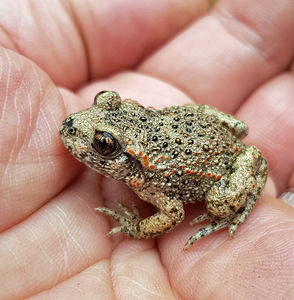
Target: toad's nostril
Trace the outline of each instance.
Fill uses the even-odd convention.
[[[76,128],[72,127],[68,127],[68,133],[71,135],[75,135],[76,133]]]
[[[73,123],[73,118],[69,117],[70,118],[65,119],[62,124],[60,128],[60,134],[62,135],[66,133],[68,133],[70,135],[75,135],[77,130],[74,126]]]

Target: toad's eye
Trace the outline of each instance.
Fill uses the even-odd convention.
[[[111,155],[116,153],[119,149],[119,144],[115,138],[110,134],[107,132],[96,131],[94,136],[92,145],[93,147],[99,154],[104,155]]]

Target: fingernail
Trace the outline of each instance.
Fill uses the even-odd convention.
[[[284,192],[280,197],[283,201],[294,208],[294,190],[291,190]]]

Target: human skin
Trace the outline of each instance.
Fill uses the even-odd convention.
[[[294,40],[294,4],[292,0],[278,2],[274,0],[220,1],[212,10],[208,10],[206,1],[147,0],[93,1],[0,1],[0,140],[0,299],[253,299],[294,299],[294,209],[277,197],[294,186],[294,104],[294,70],[293,66]],[[117,201],[129,204],[134,201],[143,215],[151,213],[152,209],[137,198],[124,184],[100,176],[76,161],[63,146],[58,133],[59,124],[68,114],[87,107],[92,103],[94,95],[101,90],[116,90],[125,98],[138,99],[142,104],[161,107],[192,102],[212,105],[245,121],[249,126],[249,135],[244,141],[261,149],[269,164],[269,177],[263,194],[247,221],[240,226],[233,239],[229,239],[225,229],[195,243],[187,252],[182,251],[186,240],[197,230],[197,226],[189,226],[188,222],[203,211],[203,204],[187,205],[185,221],[171,232],[156,239],[138,241],[119,235],[110,238],[105,235],[113,225],[107,217],[94,212],[93,208],[105,205],[115,209]]]

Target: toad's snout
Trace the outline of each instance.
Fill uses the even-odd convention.
[[[63,137],[74,136],[76,133],[77,129],[74,125],[73,119],[70,115],[70,117],[66,118],[62,123],[59,130],[60,136]]]

